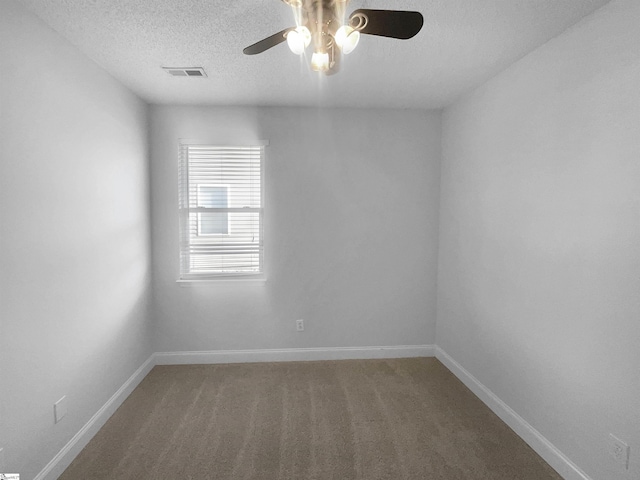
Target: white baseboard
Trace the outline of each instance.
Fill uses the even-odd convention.
[[[159,352],[155,354],[156,365],[209,364],[264,362],[298,361],[333,360],[356,359],[396,358],[421,357],[435,357],[435,345],[410,345],[408,346],[340,347],[312,348],[263,349],[259,350],[225,350],[174,352]]]
[[[71,463],[74,459],[113,414],[117,409],[145,377],[155,365],[155,354],[152,354],[131,376],[74,436],[48,464],[36,476],[33,480],[54,480],[58,478]]]
[[[152,354],[120,388],[44,468],[33,480],[56,480],[111,416],[155,365],[213,364],[260,362],[395,358],[422,357],[436,357],[477,396],[566,480],[590,480],[592,479],[542,435],[444,351],[435,345],[411,345],[403,346],[343,347],[243,350],[194,351],[184,352],[160,352]]]
[[[521,417],[490,390],[439,347],[435,347],[435,356],[442,363],[476,395],[484,403],[553,468],[566,480],[591,480],[591,478],[576,465],[539,432]]]

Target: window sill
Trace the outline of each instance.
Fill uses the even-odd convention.
[[[182,287],[200,286],[211,285],[224,285],[253,286],[262,286],[267,282],[267,278],[249,278],[245,277],[241,278],[225,277],[219,278],[191,279],[180,279],[175,282]]]

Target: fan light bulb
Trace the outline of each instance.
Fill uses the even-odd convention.
[[[328,70],[329,66],[329,54],[325,52],[314,52],[312,56],[311,63],[312,69],[315,71],[324,71]]]
[[[294,54],[299,55],[303,53],[306,47],[310,44],[311,38],[311,34],[308,28],[304,26],[300,26],[293,30],[289,31],[286,37],[288,45],[290,49]]]
[[[360,32],[347,25],[343,25],[337,30],[334,38],[336,43],[342,50],[343,54],[348,54],[352,52],[358,44],[360,37]]]

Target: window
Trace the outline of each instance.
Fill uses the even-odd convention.
[[[254,276],[263,273],[263,208],[262,195],[264,146],[222,146],[202,144],[193,142],[182,142],[180,149],[180,280],[198,280],[234,276]]]

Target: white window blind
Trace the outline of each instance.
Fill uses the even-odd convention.
[[[180,143],[180,280],[193,280],[231,276],[258,275],[262,273],[263,263],[263,206],[262,195],[264,146],[220,146],[189,143]]]

